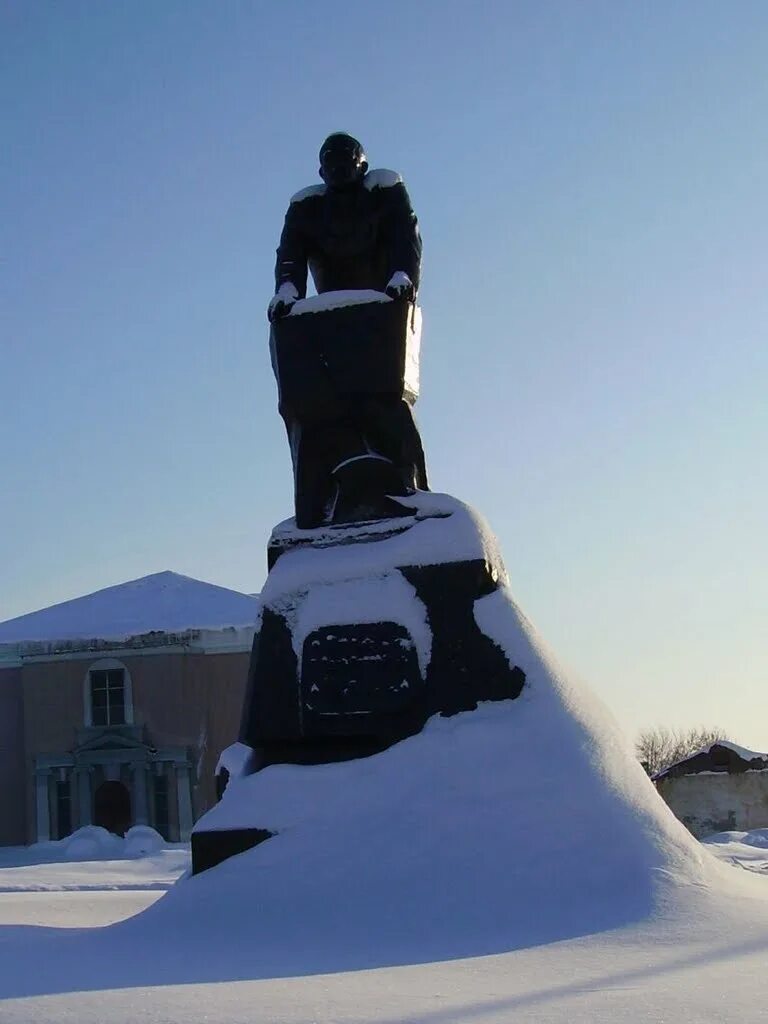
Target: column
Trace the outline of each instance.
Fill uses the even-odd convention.
[[[78,819],[77,815],[78,803],[78,779],[76,769],[71,769],[68,776],[69,788],[69,794],[71,813],[71,821],[72,831],[76,830],[78,826]]]
[[[194,822],[193,815],[189,771],[189,766],[185,764],[175,764],[179,829],[179,839],[183,842],[189,841]]]
[[[50,841],[50,818],[49,795],[49,772],[38,770],[36,774],[36,842]]]
[[[147,765],[142,762],[133,762],[132,767],[133,778],[132,793],[133,819],[135,825],[147,825],[149,820],[148,813],[147,786]]]
[[[87,767],[79,767],[76,771],[77,778],[78,800],[79,826],[81,827],[92,824],[92,804],[91,781],[91,768]]]

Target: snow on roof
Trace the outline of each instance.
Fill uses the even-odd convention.
[[[687,764],[702,755],[710,754],[717,747],[724,748],[731,751],[744,762],[761,761],[768,763],[768,753],[756,752],[727,740],[720,739],[715,741],[696,750],[658,772],[653,776],[654,780],[663,779],[675,769]]]
[[[768,760],[768,753],[756,752],[727,740],[719,740],[703,750],[709,751],[714,746],[724,747],[734,752],[745,761],[749,761],[757,759]]]
[[[258,598],[169,571],[164,571],[114,586],[0,623],[0,644],[92,638],[115,639],[156,631],[179,632],[193,628],[219,629],[225,627],[252,625],[257,618]]]

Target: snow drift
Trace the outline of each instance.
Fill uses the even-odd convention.
[[[0,958],[6,968],[5,995],[296,976],[500,953],[643,922],[655,930],[663,917],[683,931],[726,918],[747,883],[762,880],[717,864],[672,816],[637,763],[609,714],[557,666],[504,588],[476,603],[477,621],[527,674],[527,686],[516,701],[481,705],[476,711],[430,720],[423,732],[365,760],[314,766],[275,765],[233,783],[238,803],[248,808],[254,824],[278,833],[261,845],[193,878],[185,877],[143,914],[108,927],[82,931],[21,928],[0,931]],[[32,977],[24,965],[43,959],[47,970]],[[217,812],[225,828],[226,801]]]
[[[606,710],[569,680],[545,650],[505,589],[476,602],[477,622],[528,675],[522,697],[449,718],[433,717],[422,733],[366,760],[315,766],[277,765],[231,783],[232,790],[208,817],[208,828],[255,826],[278,833],[263,844],[181,884],[139,918],[118,926],[135,938],[180,929],[237,959],[244,956],[257,975],[328,971],[471,956],[513,949],[619,926],[649,916],[673,885],[699,884],[715,867],[659,798]]]

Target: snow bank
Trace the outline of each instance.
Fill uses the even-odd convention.
[[[68,859],[81,861],[85,860],[114,859],[122,853],[125,843],[124,839],[99,826],[84,826],[65,839],[59,841],[63,856]]]
[[[63,859],[74,861],[96,860],[131,859],[154,853],[166,846],[166,841],[156,830],[148,826],[137,825],[130,828],[123,837],[117,835],[100,826],[88,825],[78,829],[69,836],[57,841],[42,843],[35,846],[48,859],[57,859],[56,852]]]
[[[423,733],[365,761],[316,766],[278,765],[232,782],[224,800],[205,817],[206,829],[258,826],[278,834],[258,847],[182,884],[138,919],[124,925],[136,938],[148,928],[225,935],[230,948],[248,944],[262,971],[326,970],[481,955],[610,928],[649,916],[670,886],[701,886],[717,867],[664,805],[605,709],[563,674],[504,589],[476,603],[477,622],[527,674],[527,685],[517,701],[482,705],[476,712],[430,720]],[[266,941],[254,941],[255,923]]]
[[[146,826],[133,826],[122,839],[97,826],[87,826],[63,840],[38,843],[28,847],[14,847],[0,848],[0,893],[97,891],[108,890],[167,890],[189,867],[190,855],[189,844],[168,843],[153,829]]]
[[[655,1017],[669,1004],[669,965],[687,942],[680,971],[702,961],[707,969],[737,955],[750,976],[765,948],[765,896],[753,911],[756,892],[768,893],[762,878],[717,864],[670,814],[604,708],[559,668],[505,590],[476,602],[476,619],[527,673],[527,684],[519,699],[428,723],[424,732],[364,761],[315,766],[277,765],[229,784],[233,795],[212,812],[221,825],[250,823],[279,833],[259,846],[196,877],[184,879],[146,911],[129,920],[91,931],[10,928],[0,932],[0,958],[6,968],[2,994],[23,996],[60,991],[74,992],[72,1013],[82,1004],[84,989],[106,989],[118,994],[133,986],[157,986],[146,999],[169,993],[168,1020],[187,1019],[203,1011],[217,1020],[246,1020],[264,989],[217,985],[206,992],[206,1004],[179,1008],[184,985],[284,977],[292,980],[269,1019],[313,1020],[322,1005],[335,1020],[469,1020],[485,1014],[488,992],[511,991],[533,956],[558,959],[536,991],[565,992],[578,974],[577,996],[616,986],[639,1014],[619,1018],[640,1021],[649,963],[657,963]],[[317,979],[315,1003],[298,1014],[287,1013],[301,975],[431,962],[431,966],[390,974],[349,974],[342,984],[368,986],[383,976],[388,993],[415,979],[412,990],[448,993],[459,983],[465,996],[448,1015],[421,1002],[419,1014],[384,1000],[391,1013],[373,1014],[380,1001],[368,991],[365,1013],[351,996],[342,1015],[325,999],[333,978]],[[434,962],[514,950],[516,957],[443,964]],[[128,1020],[135,1019],[135,994],[116,997]],[[510,1020],[519,1001],[512,999],[487,1019]],[[595,1020],[592,994],[584,1016],[558,1015],[552,1020]],[[536,998],[519,1004],[525,1018],[538,1019]],[[678,992],[677,1006],[688,1006],[697,985]],[[590,948],[595,969],[583,972],[579,957]],[[554,942],[591,933],[590,944]],[[738,970],[730,979],[734,993],[744,981]],[[32,1004],[19,1002],[19,1022]],[[741,928],[735,947],[727,931]],[[602,1004],[606,1021],[617,1015]]]
[[[702,840],[704,847],[723,862],[752,871],[768,875],[768,828],[760,828],[748,832],[738,831],[728,831],[711,835]]]

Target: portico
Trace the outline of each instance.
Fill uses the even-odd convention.
[[[125,726],[88,727],[78,730],[78,744],[71,753],[38,755],[35,759],[37,841],[63,837],[76,828],[91,824],[151,825],[171,841],[187,841],[193,822],[189,751],[183,747],[154,748],[143,739],[143,726]],[[128,813],[111,816],[109,794],[113,793],[112,802],[120,797],[118,787],[124,788]]]

